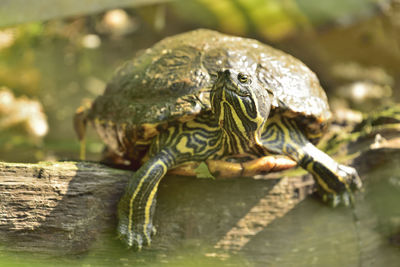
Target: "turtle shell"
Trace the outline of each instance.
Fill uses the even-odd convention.
[[[216,78],[217,71],[226,68],[232,68],[237,71],[255,73],[260,82],[273,94],[272,108],[284,112],[285,116],[297,117],[304,126],[307,133],[318,134],[324,127],[325,123],[331,116],[325,93],[321,87],[316,76],[310,69],[297,59],[283,52],[261,43],[256,40],[226,35],[211,30],[201,29],[169,37],[164,39],[126,63],[117,70],[107,87],[104,93],[95,100],[87,118],[119,125],[134,127],[135,131],[147,131],[147,134],[142,134],[139,139],[149,139],[158,133],[153,126],[157,126],[177,121],[183,122],[191,119],[198,114],[210,110],[209,92]]]

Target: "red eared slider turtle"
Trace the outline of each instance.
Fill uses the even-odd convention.
[[[362,185],[355,169],[339,164],[312,144],[318,140],[331,117],[326,96],[313,72],[297,59],[254,40],[231,36],[208,30],[197,30],[164,39],[121,67],[107,86],[104,94],[96,99],[90,108],[78,110],[75,119],[75,124],[79,138],[83,139],[86,122],[90,120],[110,151],[135,163],[138,169],[130,180],[118,208],[119,225],[118,229],[119,237],[129,245],[139,249],[144,245],[149,245],[154,229],[152,219],[155,207],[158,184],[168,170],[193,162],[219,162],[217,169],[229,176],[231,164],[242,165],[242,173],[266,170],[261,166],[283,154],[314,175],[323,198],[332,202],[348,204],[351,199],[351,190]],[[278,169],[289,166],[276,161]],[[257,164],[245,164],[250,161]]]

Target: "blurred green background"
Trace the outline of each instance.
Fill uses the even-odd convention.
[[[365,112],[398,102],[400,97],[400,0],[376,0],[219,0],[165,1],[126,0],[122,1],[100,0],[67,0],[51,1],[16,0],[12,1],[0,1],[0,161],[33,162],[48,160],[79,159],[79,144],[72,128],[72,117],[75,111],[85,100],[92,99],[101,93],[116,67],[164,37],[198,28],[208,28],[231,34],[257,39],[291,54],[305,62],[318,76],[327,93],[337,123],[343,120],[359,122]],[[99,160],[103,145],[91,130],[87,147],[89,160]],[[85,266],[98,266],[96,262],[73,262]],[[12,266],[15,258],[6,256],[5,265]],[[214,261],[199,263],[214,267]]]

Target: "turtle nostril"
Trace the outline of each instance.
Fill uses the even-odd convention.
[[[217,71],[217,76],[220,77],[229,77],[230,75],[230,70],[228,69],[224,69]]]

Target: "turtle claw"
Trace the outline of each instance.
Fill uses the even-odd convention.
[[[151,242],[151,236],[155,234],[156,230],[151,221],[144,227],[144,224],[139,222],[136,219],[136,224],[131,225],[129,218],[126,212],[123,212],[122,207],[119,211],[119,221],[117,229],[118,238],[126,244],[128,248],[132,248],[137,251],[141,251],[143,247],[150,246]]]
[[[344,165],[338,165],[338,170],[337,172],[339,176],[343,178],[345,182],[352,191],[353,189],[353,191],[361,189],[362,185],[362,182],[357,172],[354,168]]]
[[[346,192],[341,195],[341,203],[342,203],[347,207],[354,204],[354,198],[352,192]]]
[[[329,206],[333,207],[333,208],[338,206],[341,205],[348,207],[354,204],[354,197],[352,192],[351,191],[347,191],[340,194],[332,194],[324,193],[322,196],[323,201],[327,203],[328,203]]]
[[[342,205],[348,207],[354,205],[354,195],[353,191],[357,191],[362,187],[362,183],[360,178],[357,172],[354,168],[348,166],[342,165],[338,165],[337,173],[339,177],[337,181],[337,188],[331,188],[333,192],[328,192],[320,187],[318,188],[324,202],[328,203],[330,206],[335,207]]]
[[[126,244],[128,248],[132,248],[137,251],[141,251],[143,248],[151,245],[151,236],[155,234],[156,230],[154,226],[150,226],[146,233],[142,232],[143,231],[138,231],[138,229],[143,229],[143,225],[135,225],[133,231],[128,231],[128,225],[120,222],[117,229],[118,233],[118,237]]]

